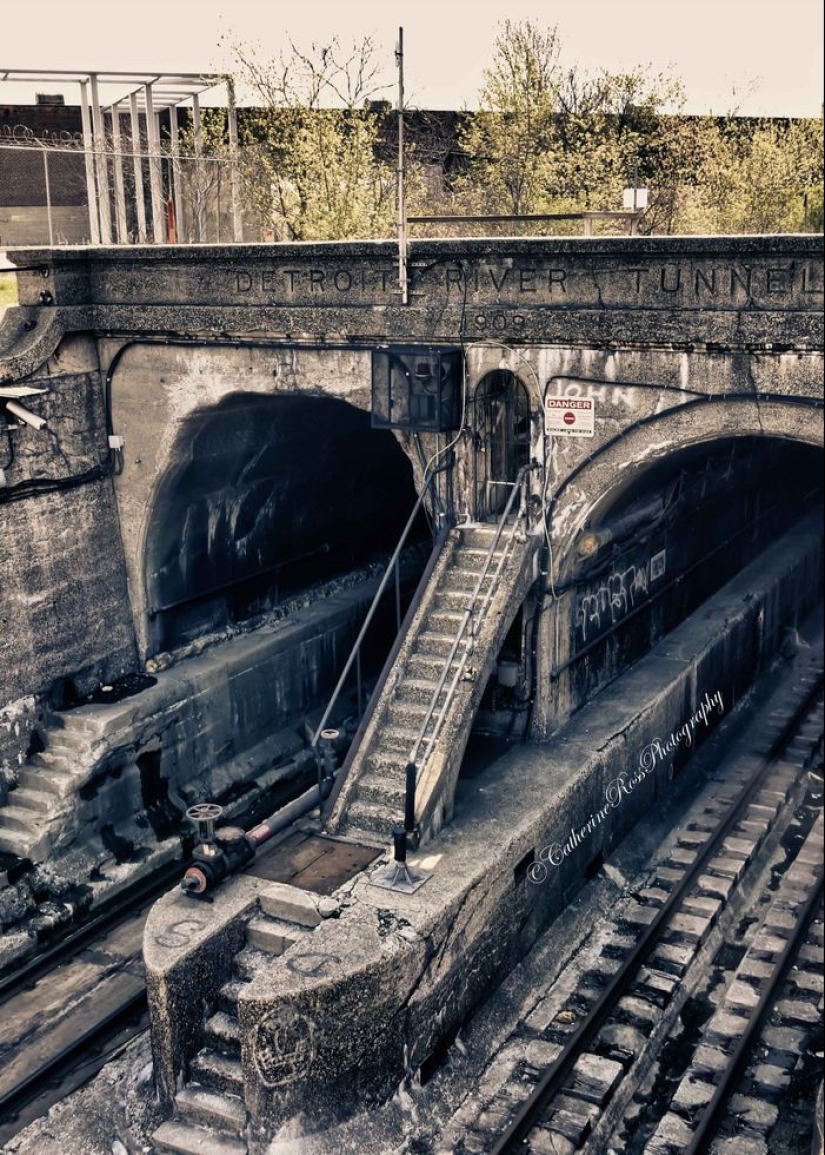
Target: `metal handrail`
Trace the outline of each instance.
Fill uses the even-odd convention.
[[[423,486],[384,573],[371,605],[320,722],[311,740],[310,745],[315,755],[320,774],[321,757],[318,749],[320,739],[354,664],[357,663],[359,707],[360,712],[362,694],[361,683],[360,650],[368,629],[374,617],[381,599],[394,572],[396,583],[396,612],[399,629],[401,620],[400,605],[400,578],[399,559],[408,537],[434,480],[447,466],[441,466],[432,470],[425,477]]]
[[[445,662],[443,670],[410,753],[409,762],[416,766],[418,774],[426,762],[439,733],[472,649],[474,634],[470,636],[442,706],[432,733],[428,736],[426,749],[420,767],[416,761],[427,729],[435,712],[437,701],[443,690],[453,662],[463,639],[468,625],[476,614],[476,604],[483,585],[489,575],[490,566],[517,494],[521,494],[521,505],[508,537],[505,550],[500,558],[489,587],[478,610],[479,621],[485,613],[495,589],[515,534],[528,509],[524,494],[525,481],[532,467],[528,465],[520,469],[496,528],[495,534],[486,554],[481,572]]]

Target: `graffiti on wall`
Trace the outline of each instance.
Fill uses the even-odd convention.
[[[650,587],[664,576],[666,561],[666,550],[661,550],[641,563],[617,567],[597,585],[578,595],[575,616],[575,627],[582,643],[591,641],[606,630],[616,625],[649,597]]]

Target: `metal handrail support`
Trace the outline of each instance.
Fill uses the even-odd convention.
[[[427,759],[438,734],[471,650],[474,644],[476,623],[486,610],[506,559],[507,552],[503,553],[493,575],[493,579],[480,607],[480,614],[476,614],[476,604],[483,585],[488,576],[491,562],[501,540],[502,534],[517,494],[522,494],[518,514],[506,543],[510,545],[521,522],[527,512],[528,506],[524,496],[525,481],[533,466],[529,465],[521,468],[513,485],[504,510],[499,520],[495,534],[486,554],[479,577],[469,600],[468,606],[444,664],[443,670],[407,761],[417,766],[419,773],[423,766],[418,766],[417,758],[426,731],[435,711],[437,701],[445,685],[450,669],[468,626],[472,622],[473,626],[470,637],[470,645],[466,648],[439,715],[433,734],[429,738],[423,762]]]
[[[430,488],[437,475],[449,467],[449,463],[432,470],[425,478],[423,486],[385,571],[367,614],[320,722],[310,742],[318,769],[319,785],[323,788],[327,782],[331,785],[331,780],[324,775],[322,765],[322,756],[319,750],[319,743],[322,732],[326,729],[331,715],[354,664],[358,661],[358,675],[360,688],[360,650],[367,632],[377,611],[378,606],[393,575],[396,575],[396,606],[400,619],[400,591],[398,587],[398,570],[400,556]]]

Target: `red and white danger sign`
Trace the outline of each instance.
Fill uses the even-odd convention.
[[[595,401],[591,399],[550,397],[545,398],[545,433],[550,436],[593,437],[595,432]]]

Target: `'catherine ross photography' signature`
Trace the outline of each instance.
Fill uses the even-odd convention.
[[[664,741],[657,738],[643,748],[639,756],[638,768],[620,774],[608,784],[605,790],[605,805],[597,811],[580,827],[571,830],[565,842],[554,842],[542,848],[528,870],[528,878],[534,883],[539,884],[545,881],[549,874],[548,866],[559,867],[630,794],[665,760],[683,745],[691,748],[696,728],[708,725],[708,720],[715,710],[720,716],[725,712],[722,691],[717,691],[712,695],[706,692],[698,708],[690,718]]]

